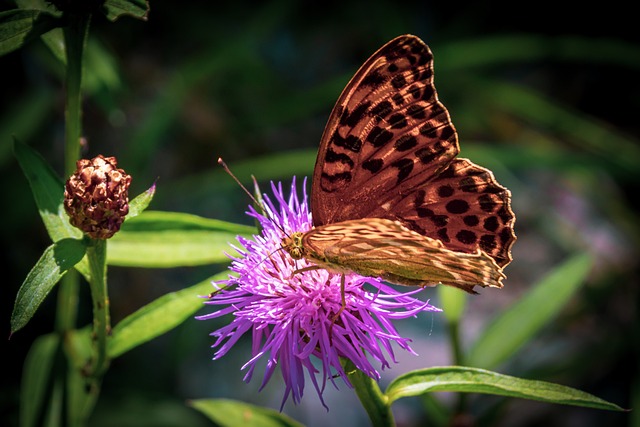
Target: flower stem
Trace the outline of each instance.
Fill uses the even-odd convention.
[[[438,286],[438,293],[446,319],[453,359],[454,364],[460,366],[464,366],[465,362],[464,353],[462,349],[460,337],[460,324],[466,305],[467,295],[459,290],[452,287],[442,286]],[[467,400],[466,393],[459,393],[457,402],[456,413],[464,413],[467,406]]]
[[[459,328],[460,323],[456,320],[447,322],[454,361],[454,364],[460,366],[464,366],[464,354],[461,346]],[[461,414],[466,412],[467,404],[467,393],[458,393],[456,413]]]
[[[65,176],[70,176],[75,170],[75,164],[80,156],[80,150],[82,103],[81,88],[83,53],[87,38],[91,15],[87,14],[69,14],[67,25],[64,30],[64,36],[67,62],[66,73],[66,106],[65,117],[66,121],[65,134]]]
[[[107,337],[109,336],[111,327],[110,325],[109,302],[107,291],[106,270],[106,240],[100,239],[91,239],[86,254],[88,258],[91,274],[90,287],[93,304],[93,326],[94,354],[89,372],[92,377],[100,377],[105,371],[109,362],[107,355]]]
[[[394,418],[387,397],[383,394],[375,380],[366,375],[361,371],[349,360],[343,360],[343,364],[345,371],[349,374],[349,378],[355,389],[356,393],[368,415],[373,427],[390,427],[395,426]]]
[[[66,92],[65,130],[64,173],[65,178],[73,174],[76,168],[75,164],[80,155],[81,117],[81,85],[83,52],[87,37],[90,20],[90,15],[68,15],[67,25],[64,29],[64,37],[67,63],[65,84]],[[77,308],[79,280],[79,275],[74,271],[69,271],[63,278],[60,288],[57,307],[56,328],[61,334],[75,327]]]

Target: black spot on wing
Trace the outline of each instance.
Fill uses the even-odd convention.
[[[359,153],[362,148],[362,141],[357,136],[353,135],[349,135],[345,138],[341,137],[337,132],[332,139],[332,143],[336,146],[346,149],[355,153]]]
[[[362,163],[362,168],[369,171],[373,173],[376,173],[383,167],[384,163],[382,159],[371,159],[366,161]]]
[[[370,115],[379,119],[380,120],[390,114],[393,109],[393,105],[389,101],[385,100],[376,105],[370,109]]]
[[[399,159],[390,165],[398,169],[397,184],[401,183],[405,179],[410,175],[413,169],[414,165],[413,161],[410,159],[403,158],[405,159]]]
[[[354,166],[353,160],[347,155],[343,153],[338,153],[332,150],[333,149],[328,149],[325,155],[325,163],[340,163],[347,164],[352,167]]]
[[[410,150],[416,146],[417,146],[418,142],[416,137],[412,135],[404,135],[398,139],[394,145],[395,149],[401,152]]]
[[[387,143],[394,137],[393,133],[385,129],[375,126],[368,135],[366,141],[370,143],[375,147],[378,148],[383,146]]]
[[[364,115],[372,104],[369,101],[360,103],[351,113],[345,108],[340,115],[340,125],[344,126],[353,127],[363,119]]]

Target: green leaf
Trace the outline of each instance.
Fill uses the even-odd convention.
[[[62,28],[56,28],[41,35],[41,38],[45,44],[49,47],[54,56],[64,64],[66,63],[66,57],[63,33]],[[37,10],[47,12],[55,17],[59,17],[63,14],[52,5],[44,0],[16,0],[16,4],[20,9],[27,10]]]
[[[392,402],[403,397],[415,396],[430,392],[454,392],[479,393],[521,398],[559,404],[588,407],[598,409],[621,411],[625,410],[614,404],[579,390],[564,386],[547,382],[523,379],[476,368],[456,366],[435,367],[414,371],[401,375],[390,383],[385,393]]]
[[[107,261],[109,265],[165,268],[181,266],[194,266],[229,261],[225,253],[232,251],[228,242],[234,242],[238,233],[249,237],[255,232],[254,228],[206,218],[184,213],[156,211],[146,211],[137,217],[125,222],[119,232],[108,242],[109,248]]]
[[[59,339],[57,334],[47,334],[39,337],[34,341],[27,355],[24,363],[20,394],[20,425],[23,427],[33,427],[37,425],[39,415],[43,410],[45,398],[53,370],[53,366],[59,343]]]
[[[250,426],[253,427],[302,427],[302,424],[277,411],[237,401],[225,399],[200,399],[188,401],[189,405],[203,414],[218,425],[222,427]]]
[[[148,1],[142,0],[106,0],[104,4],[105,13],[108,19],[115,22],[120,16],[127,15],[146,21],[149,10],[149,6]]]
[[[203,305],[203,299],[198,296],[208,295],[213,289],[211,281],[226,279],[229,273],[225,271],[188,288],[162,296],[124,319],[113,328],[111,338],[108,343],[108,355],[113,358],[117,357],[130,350],[178,326],[187,319],[192,317]]]
[[[141,213],[148,207],[152,200],[155,194],[156,187],[154,183],[149,189],[137,196],[133,199],[129,201],[129,211],[125,218],[125,221],[135,217]]]
[[[613,38],[597,38],[576,36],[544,37],[538,34],[533,35],[523,34],[503,34],[457,40],[438,46],[436,54],[439,70],[453,71],[460,70],[467,71],[471,68],[483,67],[500,68],[514,64],[538,63],[549,61],[575,62],[581,64],[605,64],[609,66],[616,66],[640,68],[640,50],[636,44],[631,42]]]
[[[15,9],[0,13],[0,55],[3,55],[19,48],[28,41],[41,35],[60,25],[60,21],[56,17],[49,13],[39,10],[29,10]]]
[[[621,132],[604,124],[590,116],[567,108],[533,90],[514,84],[483,79],[473,82],[474,97],[478,100],[485,100],[485,108],[494,108],[506,113],[547,132],[562,136],[570,141],[575,141],[579,143],[579,150],[573,150],[577,154],[587,153],[595,156],[603,162],[611,164],[629,174],[637,174],[637,164],[634,159],[640,158],[640,149],[637,141]]]
[[[56,28],[42,35],[41,38],[45,44],[51,52],[62,64],[66,64],[66,49],[64,41],[64,37],[62,28]]]
[[[71,225],[62,204],[64,196],[64,183],[43,158],[35,151],[26,145],[14,140],[14,153],[31,187],[35,201],[49,235],[54,242],[64,238],[74,238],[78,239],[82,237],[82,232]]]
[[[584,281],[589,273],[592,262],[591,257],[587,254],[579,254],[569,259],[546,276],[515,304],[503,313],[494,319],[475,343],[466,356],[466,364],[486,368],[493,368],[509,358],[524,344],[529,340],[560,311]]]
[[[34,314],[39,306],[55,285],[65,273],[69,269],[75,266],[84,256],[86,249],[84,240],[68,239],[63,239],[49,246],[27,276],[19,290],[16,299],[11,319],[11,333],[15,332],[25,326]]]

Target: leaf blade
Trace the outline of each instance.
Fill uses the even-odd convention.
[[[579,254],[566,261],[546,276],[524,297],[492,321],[468,352],[465,360],[467,365],[485,368],[493,368],[507,359],[519,349],[553,317],[557,314],[584,281],[590,269],[592,261],[590,254]],[[517,324],[517,328],[512,327]]]
[[[59,346],[60,341],[57,334],[46,334],[38,337],[33,343],[26,357],[24,365],[20,391],[20,416],[21,426],[26,427],[36,427],[39,416],[44,409],[47,390],[47,386],[52,379],[54,359]]]
[[[146,211],[134,219],[125,222],[119,232],[110,239],[107,261],[109,265],[136,267],[167,268],[182,266],[196,266],[229,261],[225,253],[231,250],[229,243],[235,241],[238,234],[249,237],[255,232],[255,228],[176,212]]]
[[[33,10],[15,9],[0,13],[0,56],[16,50],[29,41],[38,37],[56,27],[59,26],[59,20],[54,16],[49,13],[39,10]]]
[[[144,0],[106,0],[103,6],[107,17],[110,21],[115,21],[122,16],[131,16],[146,21],[149,10],[149,6],[148,1]]]
[[[22,143],[14,140],[14,153],[29,183],[41,217],[49,235],[54,242],[64,238],[78,238],[82,237],[82,232],[69,223],[68,216],[63,208],[64,188],[64,183],[39,153]]]
[[[582,391],[561,385],[542,381],[524,379],[506,375],[482,369],[460,366],[446,366],[444,367],[435,367],[414,371],[401,375],[390,383],[385,393],[392,402],[403,397],[415,396],[429,392],[460,392],[489,394],[507,397],[514,397],[540,401],[544,402],[617,411],[624,411],[624,409],[614,404]]]
[[[174,328],[190,317],[203,306],[203,299],[197,296],[209,294],[213,288],[211,282],[215,280],[220,280],[228,277],[228,273],[225,271],[188,288],[167,294],[146,305],[124,319],[113,328],[107,351],[109,356],[113,358],[120,356],[131,349],[152,339]]]
[[[11,319],[11,334],[25,326],[57,282],[61,279],[67,270],[75,266],[84,257],[86,246],[83,240],[69,239],[62,239],[48,247],[29,273],[25,279],[17,294]]]
[[[237,401],[226,399],[199,399],[190,401],[189,405],[202,413],[221,427],[232,427],[240,425],[249,425],[253,427],[302,427],[302,424],[277,411]]]
[[[133,199],[129,201],[129,212],[125,217],[125,221],[138,216],[148,207],[152,200],[155,194],[156,187],[154,183],[151,187],[144,192],[140,194]]]

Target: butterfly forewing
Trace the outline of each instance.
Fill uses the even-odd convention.
[[[497,183],[491,172],[465,159],[455,159],[459,151],[457,135],[446,108],[439,102],[433,82],[433,57],[428,47],[416,37],[405,34],[389,42],[368,59],[345,88],[331,114],[321,142],[314,172],[311,203],[314,225],[318,226],[359,219],[384,218],[398,221],[420,234],[437,240],[452,251],[474,254],[479,250],[494,258],[499,270],[511,261],[510,249],[515,240],[513,225],[515,217],[510,207],[510,192]]]
[[[302,241],[306,258],[327,269],[339,271],[354,271],[365,276],[380,277],[393,283],[412,286],[434,286],[440,283],[460,288],[472,293],[475,285],[501,287],[504,276],[491,257],[480,251],[473,253],[458,253],[445,248],[439,240],[429,238],[406,228],[398,222],[385,219],[372,218],[365,221],[361,220],[346,221],[317,227],[304,234]]]
[[[433,83],[432,55],[428,47],[419,39],[413,36],[401,36],[388,43],[379,50],[364,64],[345,88],[331,114],[321,141],[313,177],[312,206],[314,225],[321,225],[351,219],[369,217],[400,195],[413,191],[446,168],[459,151],[457,136],[446,109],[438,100]]]

